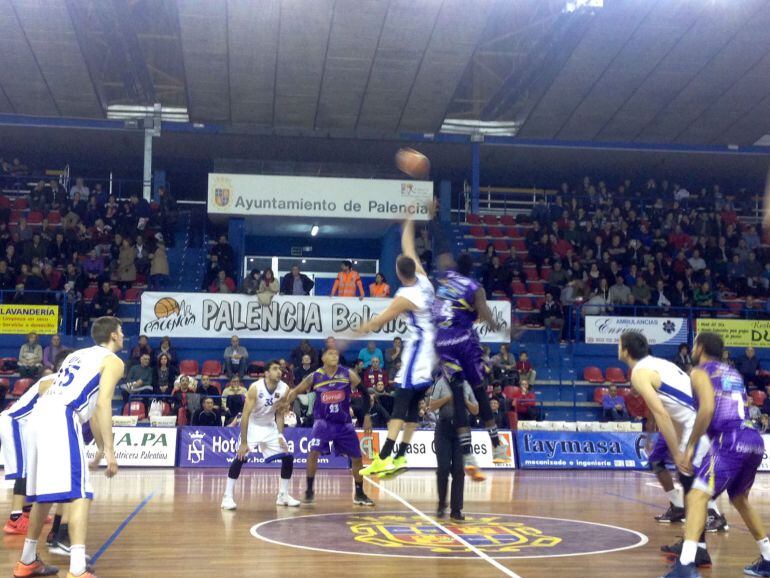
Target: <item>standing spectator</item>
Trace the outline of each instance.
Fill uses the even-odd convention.
[[[381,359],[375,356],[371,358],[371,364],[369,368],[365,370],[361,377],[364,384],[367,389],[375,389],[378,384],[382,384],[383,391],[389,387],[388,374],[381,366]]]
[[[561,305],[556,301],[551,293],[546,293],[544,302],[541,306],[540,314],[541,320],[548,334],[552,332],[556,340],[560,340],[562,331],[564,326],[564,317]]]
[[[222,407],[229,419],[235,418],[238,414],[242,412],[247,392],[246,388],[242,384],[239,376],[233,376],[227,386],[222,393]]]
[[[498,430],[506,430],[510,429],[508,417],[505,412],[501,410],[501,407],[498,399],[494,398],[490,400],[490,406],[492,413],[494,419]]]
[[[376,357],[380,359],[381,365],[384,365],[384,356],[380,348],[379,349],[374,341],[369,341],[366,348],[361,349],[358,355],[358,359],[363,361],[364,365],[364,369],[368,369],[371,365],[372,359]]]
[[[241,346],[237,336],[231,336],[231,345],[226,348],[224,352],[224,367],[226,375],[231,378],[235,375],[242,378],[247,368],[248,358],[248,352],[245,347]]]
[[[384,275],[381,273],[377,273],[375,278],[375,282],[369,285],[369,291],[370,297],[381,298],[385,298],[390,297],[390,288],[385,279]]]
[[[603,415],[606,420],[615,422],[620,421],[628,421],[630,417],[626,408],[625,401],[617,392],[617,386],[611,385],[608,393],[604,394],[602,401]]]
[[[689,345],[685,343],[679,345],[677,354],[672,362],[683,371],[688,374],[692,368],[692,360],[690,352]]]
[[[491,358],[492,366],[493,376],[496,381],[506,386],[515,385],[518,381],[518,373],[516,370],[516,357],[510,352],[508,343],[503,343],[498,354]]]
[[[20,377],[27,378],[37,379],[41,373],[43,368],[43,350],[38,341],[38,337],[36,333],[29,333],[27,337],[26,343],[21,346],[18,357],[18,365]]]
[[[137,276],[137,270],[135,262],[136,254],[128,239],[123,239],[118,259],[117,272],[118,283],[122,290],[129,288],[136,280]]]
[[[396,364],[400,364],[401,360],[403,342],[400,337],[394,337],[391,348],[387,349],[386,353],[385,366],[391,375],[395,375],[394,368]]]
[[[201,405],[201,409],[194,413],[192,419],[192,426],[211,427],[221,426],[222,423],[220,415],[214,404],[212,397],[204,397]]]
[[[756,356],[754,348],[750,346],[746,348],[745,352],[735,359],[735,367],[742,376],[744,380],[747,390],[759,387],[761,384],[759,377],[759,372],[761,368],[759,360]]]
[[[318,352],[315,350],[307,339],[302,339],[298,347],[293,350],[290,355],[291,363],[296,367],[304,364],[303,357],[307,354],[310,358],[310,362],[313,370],[318,367]]]
[[[269,305],[274,297],[279,291],[279,284],[271,268],[266,268],[259,285],[257,296],[258,300],[261,305]]]
[[[235,255],[234,250],[229,243],[226,235],[221,235],[217,244],[212,249],[210,254],[211,258],[215,256],[218,264],[227,274],[229,276],[234,272]]]
[[[528,354],[522,351],[519,355],[519,359],[516,364],[516,368],[519,375],[519,381],[526,380],[530,386],[535,383],[536,375],[537,374],[528,358]]]
[[[154,384],[154,389],[156,394],[165,395],[171,395],[175,381],[177,377],[177,372],[170,359],[167,355],[161,354],[157,361],[157,366],[155,371]],[[145,353],[145,355],[151,358],[151,353]]]
[[[281,294],[286,295],[293,295],[298,296],[305,295],[309,295],[314,286],[314,283],[308,276],[301,272],[298,264],[294,264],[291,268],[291,271],[282,278],[281,285]]]
[[[79,195],[79,198],[86,199],[90,196],[90,191],[88,187],[84,184],[84,179],[81,177],[77,177],[75,181],[75,185],[72,186],[70,190],[69,195],[71,199],[75,199],[75,195]]]
[[[217,275],[217,278],[213,281],[209,287],[209,292],[214,293],[234,293],[236,288],[235,283],[232,278],[228,276],[224,270],[220,270]]]
[[[256,295],[259,289],[260,283],[260,273],[259,269],[254,269],[245,277],[241,287],[241,293],[247,295]]]
[[[126,382],[120,386],[124,406],[129,401],[129,397],[134,395],[153,391],[153,370],[150,364],[151,359],[149,354],[142,354],[139,365],[133,365],[129,370],[126,377]]]
[[[44,369],[49,370],[53,372],[55,368],[55,361],[59,354],[63,352],[69,352],[73,350],[61,344],[61,335],[57,334],[51,338],[51,342],[43,351],[43,365]]]
[[[364,290],[359,273],[353,269],[353,264],[350,260],[341,261],[341,270],[338,274],[331,292],[331,296],[348,297],[355,297],[357,292],[359,293],[359,299],[363,299],[365,295]]]
[[[290,386],[294,387],[299,383],[308,375],[315,371],[315,367],[312,363],[312,357],[308,354],[306,354],[301,357],[301,362],[299,366],[295,366],[296,368],[294,373],[295,379],[292,383],[287,382]]]
[[[158,217],[163,237],[168,247],[171,248],[175,246],[174,226],[177,221],[177,204],[176,200],[171,193],[167,190],[165,186],[160,186],[158,189]]]
[[[526,379],[520,379],[519,386],[519,390],[514,395],[514,402],[518,420],[537,420],[539,416],[539,412],[536,406],[536,397],[535,392],[530,389],[530,382]]]
[[[170,272],[169,267],[165,244],[162,237],[159,240],[154,251],[150,256],[150,267],[149,288],[152,290],[160,290],[165,286],[168,281]]]

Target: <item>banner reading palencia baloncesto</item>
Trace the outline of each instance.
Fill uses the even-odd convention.
[[[406,335],[407,327],[404,319],[398,319],[386,325],[379,333],[360,338],[353,333],[363,322],[386,309],[391,299],[363,299],[348,298],[276,296],[268,307],[260,305],[255,296],[227,294],[145,292],[142,296],[140,333],[151,337],[230,337],[234,335],[244,338],[268,337],[274,339],[321,339],[331,336],[350,339],[362,339],[368,338],[386,340]],[[505,301],[491,301],[489,306],[501,329],[493,333],[484,326],[476,326],[483,342],[510,342],[511,304]]]

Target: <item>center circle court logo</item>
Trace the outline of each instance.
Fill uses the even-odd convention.
[[[375,513],[340,513],[299,516],[262,522],[251,529],[253,537],[272,543],[304,549],[355,555],[427,558],[439,557],[464,558],[476,558],[476,554],[463,543],[442,529],[412,512],[379,512]],[[466,521],[462,524],[440,519],[441,526],[491,557],[501,559],[561,557],[605,553],[638,547],[647,543],[647,537],[633,530],[590,522],[545,517],[499,514],[474,513],[466,515]]]

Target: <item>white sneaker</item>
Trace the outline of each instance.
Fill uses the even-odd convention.
[[[508,453],[508,445],[502,440],[500,440],[500,444],[494,448],[493,453],[493,463],[510,463],[511,460]]]
[[[301,502],[288,494],[278,494],[276,501],[276,505],[283,506],[296,507],[300,506]]]
[[[221,505],[221,509],[226,510],[235,510],[237,507],[236,503],[234,502],[233,498],[226,496],[222,499]]]

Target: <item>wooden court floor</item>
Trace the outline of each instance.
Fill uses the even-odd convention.
[[[96,500],[93,505],[87,550],[90,555],[101,553],[95,567],[101,577],[165,576],[174,577],[213,577],[356,576],[485,577],[501,576],[582,578],[592,576],[655,577],[665,574],[666,562],[658,553],[660,544],[674,542],[683,527],[657,524],[652,517],[665,509],[665,499],[651,474],[631,472],[492,472],[486,483],[467,485],[465,512],[472,519],[462,525],[444,523],[448,529],[475,547],[473,552],[420,517],[411,507],[432,516],[436,507],[433,472],[416,471],[365,489],[378,505],[373,509],[352,506],[352,478],[344,471],[320,471],[316,483],[316,504],[293,509],[274,506],[278,471],[244,470],[236,491],[237,512],[222,512],[219,507],[227,473],[222,470],[144,470],[124,468],[113,481],[95,475]],[[723,498],[722,503],[732,529],[727,533],[708,537],[715,566],[702,575],[720,578],[742,576],[742,566],[757,557],[756,544]],[[10,576],[24,538],[5,536],[0,557],[0,574]],[[770,511],[770,476],[759,476],[753,496],[762,513]],[[304,484],[304,470],[296,469],[291,491],[300,498]],[[44,560],[67,570],[67,559],[43,551]],[[5,517],[11,491],[1,494],[0,507]]]

